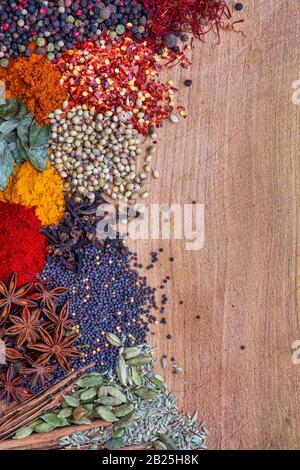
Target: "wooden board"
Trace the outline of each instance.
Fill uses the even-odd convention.
[[[155,164],[162,177],[149,183],[150,202],[169,203],[188,203],[194,200],[205,205],[205,245],[200,252],[187,252],[182,241],[137,242],[139,255],[147,260],[149,251],[160,246],[165,248],[160,265],[153,275],[158,286],[166,273],[172,275],[172,283],[166,289],[170,299],[167,325],[153,328],[157,335],[151,337],[152,344],[159,347],[158,358],[163,353],[174,356],[183,369],[182,374],[172,375],[170,368],[164,373],[172,390],[177,394],[181,408],[190,412],[197,409],[208,425],[210,432],[209,447],[221,449],[289,449],[300,447],[300,367],[291,363],[291,343],[300,338],[299,309],[297,302],[297,239],[299,232],[296,215],[298,190],[297,167],[300,151],[300,107],[292,103],[292,82],[300,78],[300,50],[299,46],[300,10],[298,0],[244,0],[244,12],[235,14],[237,19],[243,17],[247,20],[242,28],[245,34],[223,33],[221,44],[217,46],[198,44],[194,54],[193,67],[186,71],[175,67],[168,75],[180,86],[179,101],[187,106],[190,116],[177,125],[168,124],[159,134],[158,154]],[[186,77],[194,81],[190,89],[181,84]],[[176,258],[173,264],[167,260],[172,254]],[[172,340],[165,339],[168,333],[172,333]]]

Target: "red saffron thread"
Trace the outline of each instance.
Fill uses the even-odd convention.
[[[203,39],[203,36],[212,30],[219,36],[220,29],[226,29],[227,22],[231,17],[231,12],[225,0],[143,0],[144,7],[148,13],[148,18],[150,30],[155,37],[164,37],[169,34],[173,33],[184,32],[192,33],[197,39]]]

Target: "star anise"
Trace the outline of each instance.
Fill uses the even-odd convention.
[[[8,368],[0,370],[0,400],[5,399],[8,405],[13,401],[20,403],[25,399],[30,397],[32,394],[22,386],[23,378],[17,375],[16,369],[11,363]]]
[[[56,302],[58,298],[69,291],[69,289],[64,287],[58,287],[54,289],[50,290],[47,290],[43,284],[39,283],[38,283],[34,285],[37,291],[38,292],[36,292],[30,296],[30,298],[36,300],[41,301],[41,306],[46,306],[50,309],[54,309],[55,307]]]
[[[13,347],[12,343],[6,336],[6,331],[3,327],[0,331],[0,355],[4,358],[4,362],[10,362],[22,359],[23,355]]]
[[[0,298],[0,325],[4,323],[8,316],[10,312],[13,305],[15,305],[23,307],[27,306],[28,307],[35,306],[35,303],[31,300],[25,298],[25,295],[28,293],[32,286],[32,284],[27,284],[18,289],[17,288],[17,276],[14,272],[10,278],[8,282],[7,286],[0,280],[0,295],[4,298]]]
[[[30,382],[32,387],[36,386],[39,383],[43,389],[44,388],[46,379],[48,382],[52,378],[52,374],[56,368],[56,365],[37,365],[33,359],[29,356],[25,356],[27,361],[30,365],[30,367],[22,366],[20,368],[20,372],[25,375],[30,377]]]
[[[9,335],[17,335],[17,347],[21,347],[25,342],[35,343],[39,337],[39,331],[41,327],[40,316],[40,309],[35,309],[32,313],[26,306],[23,310],[21,317],[14,315],[10,315],[10,320],[14,325],[6,329],[6,333]]]
[[[56,312],[56,308],[52,309],[46,307],[43,311],[46,316],[55,326],[59,326],[65,329],[70,329],[73,325],[75,320],[69,319],[69,302],[66,302],[61,309],[59,313]]]
[[[78,356],[82,354],[75,348],[71,346],[78,337],[78,334],[67,337],[63,337],[63,328],[59,326],[56,327],[54,332],[53,337],[44,329],[40,329],[40,336],[44,343],[28,344],[28,348],[41,353],[40,358],[34,363],[37,365],[43,364],[41,365],[47,364],[52,357],[55,357],[56,361],[61,367],[67,371],[69,370],[68,358]]]

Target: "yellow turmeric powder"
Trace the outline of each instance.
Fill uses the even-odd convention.
[[[35,169],[29,162],[25,163],[17,167],[15,171],[10,178],[7,187],[5,191],[0,191],[0,201],[4,201],[23,205],[23,206],[35,208],[36,215],[44,225],[57,224],[64,214],[64,207],[65,205],[63,191],[63,183],[61,178],[57,172],[49,164],[46,170],[42,173]]]

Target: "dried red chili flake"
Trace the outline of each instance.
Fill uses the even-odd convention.
[[[121,107],[131,115],[131,121],[136,129],[142,134],[146,135],[150,126],[160,126],[162,122],[168,118],[174,107],[172,85],[158,81],[158,74],[164,64],[172,65],[176,60],[181,61],[186,55],[182,52],[177,53],[165,49],[162,56],[154,54],[151,44],[147,41],[136,42],[128,35],[116,41],[109,37],[105,37],[96,43],[90,40],[81,45],[80,49],[66,51],[57,61],[56,65],[62,73],[62,82],[69,94],[73,105],[84,104],[88,107],[95,106],[97,112],[104,112],[115,108]]]

